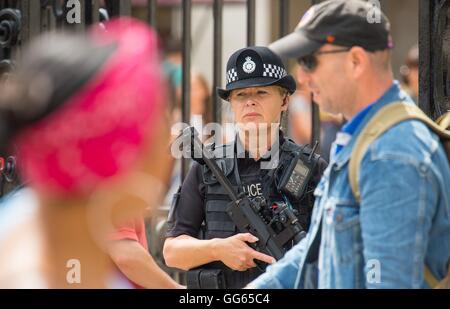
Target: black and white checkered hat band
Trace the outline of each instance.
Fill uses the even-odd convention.
[[[264,77],[269,77],[273,78],[280,79],[286,76],[287,74],[286,70],[284,68],[271,64],[263,64],[264,69],[263,76]],[[226,72],[226,83],[228,84],[239,80],[238,74],[236,68],[233,68]]]
[[[230,70],[229,70],[226,75],[226,81],[228,85],[230,83],[238,80],[238,76],[237,72],[235,68],[234,68]]]
[[[287,75],[287,73],[285,69],[281,67],[275,65],[269,64],[263,64],[264,68],[263,76],[266,77],[270,77],[279,79]]]

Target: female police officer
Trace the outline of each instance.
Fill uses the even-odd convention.
[[[229,101],[239,128],[236,142],[216,148],[232,146],[232,157],[222,159],[219,165],[232,184],[251,199],[263,197],[271,203],[282,200],[286,197],[277,189],[274,169],[262,168],[268,153],[272,158],[274,149],[279,149],[279,163],[281,164],[285,155],[294,152],[310,154],[311,150],[306,147],[300,147],[284,137],[279,128],[281,113],[287,109],[290,95],[295,92],[296,84],[292,76],[288,75],[280,58],[266,47],[250,47],[236,51],[230,58],[227,65],[227,89],[218,89],[219,96],[223,99]],[[174,201],[169,217],[169,225],[164,248],[164,257],[167,265],[189,271],[187,277],[188,287],[197,288],[241,288],[261,273],[254,260],[273,263],[274,258],[251,248],[248,244],[259,240],[249,233],[240,233],[226,211],[226,207],[230,200],[225,191],[206,167],[195,162]],[[312,191],[317,183],[326,164],[320,159],[313,169],[307,191],[301,199],[290,201],[296,211],[303,228],[307,229],[313,201]],[[248,135],[255,131],[259,141],[267,139],[268,148],[254,147]],[[268,133],[262,138],[263,131]]]

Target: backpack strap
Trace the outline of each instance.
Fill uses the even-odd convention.
[[[433,287],[437,289],[450,289],[450,264],[448,267],[448,272],[446,277],[435,285],[430,285],[430,287]],[[429,268],[425,267],[426,270]],[[430,272],[431,276],[434,276],[431,274]],[[429,281],[426,282],[429,283]],[[437,281],[436,278],[435,280]]]
[[[411,104],[406,104],[402,102],[395,102],[384,107],[379,111],[375,115],[364,128],[358,136],[352,151],[349,163],[349,180],[355,199],[360,203],[360,193],[358,181],[359,177],[359,170],[361,162],[369,146],[380,136],[389,129],[399,123],[408,120],[418,120],[424,123],[444,141],[450,141],[450,131],[445,129],[450,123],[450,111],[438,119],[440,125],[433,121],[419,108],[415,105]],[[448,156],[449,154],[449,143],[444,144]]]
[[[444,129],[448,129],[450,126],[450,111],[448,111],[437,119],[436,122],[440,127]]]
[[[418,120],[424,123],[435,133],[440,137],[447,154],[448,158],[450,162],[450,131],[446,130],[450,125],[450,111],[443,115],[435,122],[430,119],[420,108],[415,105],[402,102],[395,102],[384,107],[374,115],[358,136],[352,151],[349,163],[349,180],[354,197],[360,203],[361,199],[358,181],[361,162],[370,145],[380,136],[389,129],[399,123],[408,120]],[[430,287],[443,288],[450,288],[450,266],[447,275],[440,283],[432,273],[429,268],[425,265],[424,270],[424,274],[425,280]]]
[[[438,286],[439,282],[426,265],[424,268],[424,276],[425,280],[429,286],[433,288],[437,286]]]

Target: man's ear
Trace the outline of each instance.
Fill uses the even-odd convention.
[[[369,60],[367,55],[364,49],[360,47],[354,47],[349,50],[350,63],[351,67],[353,76],[357,78],[362,75],[365,70],[366,70]]]

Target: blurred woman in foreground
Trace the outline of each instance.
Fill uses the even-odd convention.
[[[16,153],[22,179],[30,187],[5,201],[14,213],[14,208],[36,208],[35,214],[13,223],[9,229],[0,233],[0,287],[79,288],[113,288],[128,287],[129,283],[116,268],[106,252],[109,237],[116,226],[143,215],[146,210],[159,204],[170,174],[169,153],[169,123],[165,118],[164,101],[156,34],[142,23],[123,17],[106,25],[106,31],[98,28],[92,29],[87,36],[54,34],[41,38],[26,51],[15,76],[1,89],[0,108],[0,145],[9,145]]]

